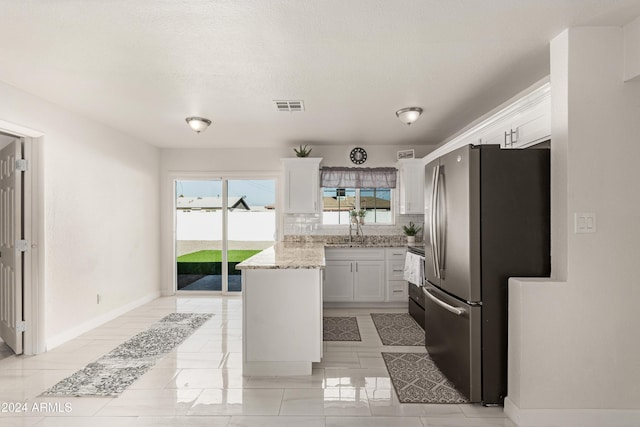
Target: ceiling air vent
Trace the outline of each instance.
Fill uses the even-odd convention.
[[[304,102],[301,100],[273,100],[274,103],[278,111],[287,112],[300,112],[304,111]]]

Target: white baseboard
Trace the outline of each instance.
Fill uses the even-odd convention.
[[[518,427],[600,427],[604,426],[611,427],[621,427],[640,426],[640,410],[632,409],[627,410],[623,409],[521,409],[516,405],[507,397],[504,402],[504,412]]]
[[[156,299],[161,295],[160,291],[155,291],[137,300],[131,302],[123,306],[98,316],[63,332],[55,335],[46,339],[46,352],[97,327],[126,313],[136,308]]]

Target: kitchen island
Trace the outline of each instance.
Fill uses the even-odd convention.
[[[243,376],[270,376],[311,375],[313,362],[321,362],[323,346],[323,297],[322,292],[323,270],[325,266],[324,243],[301,243],[279,242],[273,246],[238,264],[236,268],[242,271],[243,327]]]

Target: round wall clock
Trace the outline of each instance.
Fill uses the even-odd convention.
[[[351,161],[355,164],[362,164],[366,161],[367,157],[367,153],[366,152],[363,148],[357,147],[351,151],[350,156]]]

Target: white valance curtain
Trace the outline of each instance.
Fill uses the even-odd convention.
[[[336,188],[396,188],[396,183],[397,169],[392,167],[368,168],[330,167],[322,167],[320,177],[321,187]]]

